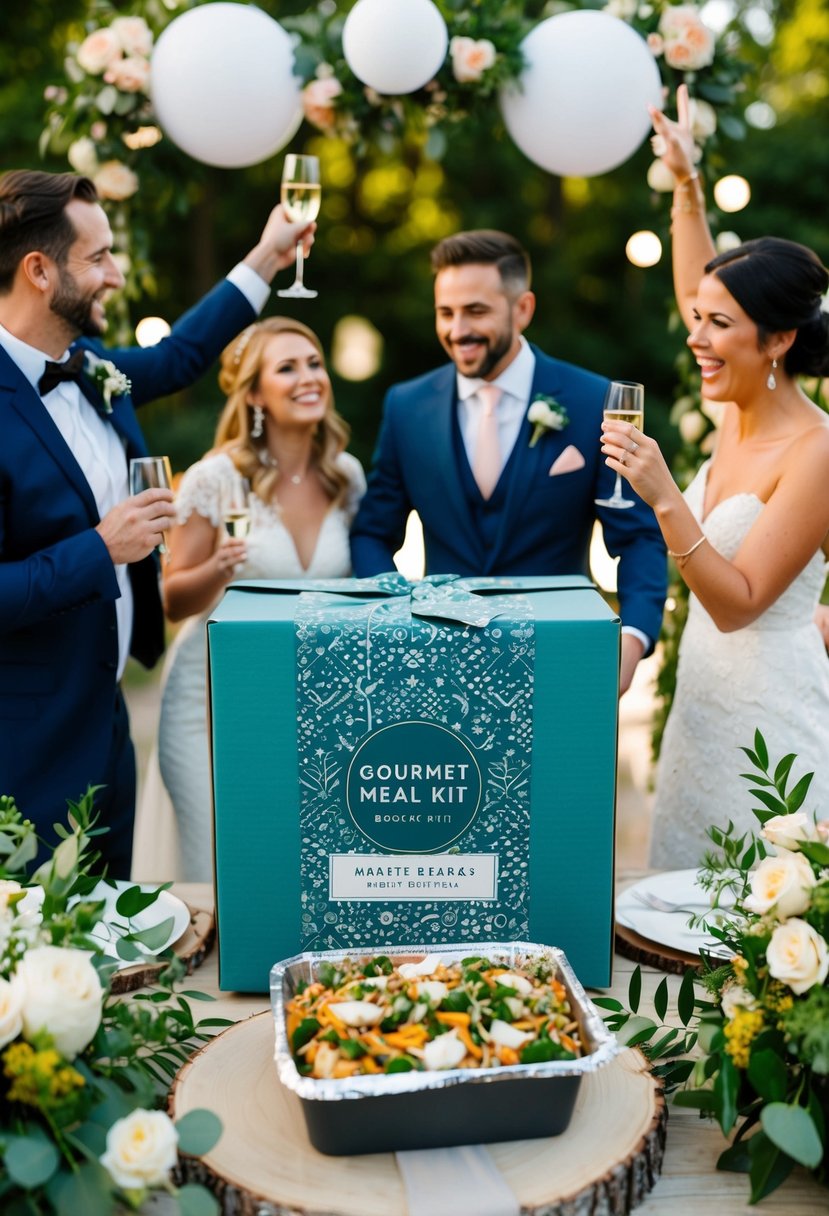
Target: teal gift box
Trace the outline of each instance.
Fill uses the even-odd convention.
[[[436,950],[445,941],[539,940],[563,949],[583,984],[601,987],[611,982],[619,621],[587,578],[462,579],[442,575],[411,585],[395,574],[372,580],[235,583],[214,612],[207,629],[214,806],[214,850],[220,986],[223,990],[265,991],[273,962],[302,951],[346,948],[369,952],[415,942]]]

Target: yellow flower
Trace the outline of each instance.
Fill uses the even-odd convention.
[[[8,1092],[8,1100],[45,1109],[58,1105],[75,1090],[84,1086],[85,1081],[82,1075],[64,1061],[54,1048],[35,1050],[29,1043],[19,1042],[11,1045],[4,1054],[4,1074],[12,1082]]]
[[[751,1043],[763,1027],[764,1019],[762,1010],[748,1010],[738,1006],[734,1015],[724,1028],[724,1035],[726,1039],[726,1051],[731,1057],[736,1067],[745,1069],[748,1065]]]

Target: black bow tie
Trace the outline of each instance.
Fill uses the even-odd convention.
[[[84,369],[84,362],[85,354],[83,350],[79,350],[66,361],[59,363],[52,362],[47,360],[45,370],[38,383],[38,390],[43,397],[63,381],[68,380],[79,381]]]

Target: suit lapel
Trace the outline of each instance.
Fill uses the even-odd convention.
[[[423,446],[421,457],[416,467],[435,469],[435,474],[427,479],[429,485],[439,485],[441,489],[440,511],[445,523],[439,530],[449,532],[453,526],[461,535],[464,548],[476,556],[476,564],[480,565],[485,560],[482,540],[475,526],[461,482],[455,454],[454,413],[456,406],[456,382],[454,365],[450,365],[436,373],[432,395],[418,402],[416,424],[420,442]]]
[[[99,522],[98,511],[90,485],[57,427],[42,402],[40,397],[4,350],[0,347],[0,383],[8,388],[10,406],[37,436],[46,451],[57,464],[84,503],[92,523]]]

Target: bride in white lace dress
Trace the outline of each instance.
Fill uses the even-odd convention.
[[[802,392],[797,377],[829,374],[829,317],[820,309],[829,276],[814,252],[788,241],[764,237],[717,256],[708,230],[701,187],[694,171],[685,90],[681,90],[677,124],[655,112],[653,124],[665,143],[664,161],[677,179],[673,214],[674,274],[678,305],[690,332],[688,343],[699,365],[705,397],[724,405],[716,451],[682,497],[654,441],[626,423],[604,423],[603,453],[654,509],[668,547],[690,590],[689,616],[681,641],[675,696],[664,736],[657,777],[651,860],[657,866],[680,868],[696,865],[711,843],[705,828],[731,820],[740,831],[758,828],[748,784],[738,775],[748,767],[740,748],[751,745],[759,727],[775,762],[793,751],[798,757],[792,777],[816,771],[803,810],[828,812],[829,804],[829,660],[814,615],[826,577],[829,531],[829,418]]]
[[[164,580],[165,609],[172,620],[187,618],[168,657],[159,728],[159,760],[162,777],[174,805],[179,837],[179,873],[186,881],[209,881],[212,875],[211,801],[206,722],[205,621],[231,581],[241,578],[329,578],[350,574],[349,527],[366,483],[360,463],[344,450],[348,435],[346,423],[335,413],[321,346],[311,330],[287,318],[269,318],[250,327],[223,353],[220,385],[229,398],[218,426],[215,449],[185,473],[175,501],[179,522],[170,537],[170,557]],[[223,527],[223,509],[241,477],[249,480],[250,529],[245,539],[232,539]]]

